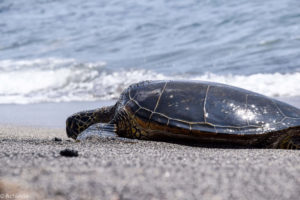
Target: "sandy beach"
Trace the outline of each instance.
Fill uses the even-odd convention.
[[[300,151],[261,149],[236,149],[206,148],[160,142],[130,140],[117,137],[105,137],[87,141],[76,142],[67,138],[63,127],[24,126],[19,124],[7,125],[1,124],[0,129],[0,199],[106,199],[110,200],[125,199],[211,199],[217,200],[229,199],[298,199],[300,195]],[[62,157],[59,152],[67,148],[78,151],[79,157]],[[62,139],[62,141],[55,141],[55,137]]]

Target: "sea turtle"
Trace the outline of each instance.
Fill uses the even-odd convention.
[[[69,117],[66,122],[66,130],[69,137],[76,139],[79,134],[91,125],[97,123],[107,123],[111,126],[113,125],[117,134],[122,137],[141,139],[160,140],[176,140],[181,141],[187,139],[199,143],[207,143],[235,145],[241,145],[245,147],[279,148],[286,149],[300,149],[300,109],[279,101],[251,91],[223,84],[211,82],[191,81],[144,81],[130,86],[124,90],[115,105],[94,110],[79,112]]]

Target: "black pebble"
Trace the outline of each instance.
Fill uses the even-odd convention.
[[[60,138],[55,137],[54,140],[55,141],[59,141],[59,142],[63,140]]]
[[[69,149],[65,149],[61,151],[60,152],[61,157],[62,156],[69,157],[77,157],[78,155],[78,151]]]

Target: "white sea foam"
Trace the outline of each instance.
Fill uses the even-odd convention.
[[[112,71],[105,68],[105,63],[79,63],[71,59],[39,59],[35,60],[15,61],[10,60],[0,61],[0,104],[13,103],[22,104],[44,102],[88,101],[103,99],[113,99],[117,98],[123,89],[136,82],[146,80],[155,80],[170,79],[181,80],[183,79],[219,82],[236,86],[247,89],[270,96],[300,96],[300,72],[287,74],[274,73],[272,74],[254,74],[249,76],[239,75],[220,75],[209,73],[201,75],[179,75],[171,76],[147,70],[139,69]]]

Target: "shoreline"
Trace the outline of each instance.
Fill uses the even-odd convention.
[[[103,101],[79,102],[73,102],[51,103],[24,104],[0,104],[0,124],[6,124],[24,126],[42,127],[49,128],[61,128],[65,127],[65,121],[67,117],[77,112],[84,110],[95,109],[100,107],[114,104],[116,102],[113,100],[101,100]]]
[[[65,128],[65,121],[67,117],[79,111],[99,108],[105,106],[113,105],[117,100],[100,100],[98,101],[69,102],[55,103],[48,103],[26,104],[0,104],[0,124],[6,124],[26,126],[40,127],[51,128]],[[279,97],[275,99],[288,103],[296,107],[300,108],[300,95],[295,97]]]

